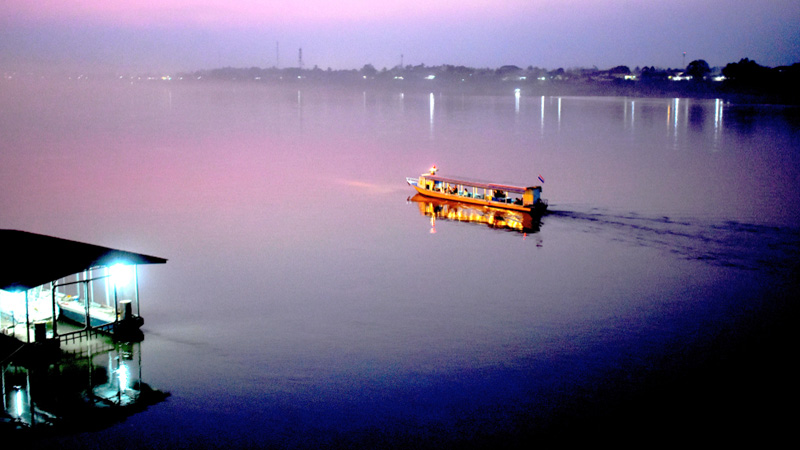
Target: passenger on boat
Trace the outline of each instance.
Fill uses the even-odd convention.
[[[448,188],[448,193],[453,194],[455,194],[457,191],[457,187],[455,186],[450,186],[449,190]]]

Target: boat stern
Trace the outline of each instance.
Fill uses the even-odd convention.
[[[541,194],[542,190],[541,186],[535,186],[531,187],[527,187],[523,195],[523,206],[530,207],[534,207],[541,202]]]

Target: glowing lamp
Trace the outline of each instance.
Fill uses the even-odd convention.
[[[133,266],[118,263],[113,265],[109,268],[109,274],[113,283],[116,287],[124,287],[128,285],[134,277],[133,270]]]
[[[129,389],[130,375],[128,367],[121,362],[119,368],[115,371],[119,381],[119,386],[121,391],[125,391]]]
[[[14,405],[17,418],[21,418],[23,413],[23,394],[20,386],[15,386],[12,388],[16,391],[14,394]]]

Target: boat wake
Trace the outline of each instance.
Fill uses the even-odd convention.
[[[663,250],[687,259],[704,261],[716,265],[758,271],[785,272],[787,268],[795,267],[800,259],[800,232],[799,228],[751,224],[734,221],[716,221],[708,219],[690,218],[675,219],[663,216],[647,216],[634,213],[621,214],[599,210],[580,211],[552,210],[547,216],[547,222],[565,220],[578,224],[585,232],[605,235],[610,239]]]
[[[374,194],[388,194],[407,190],[405,186],[398,186],[395,184],[380,184],[370,183],[358,180],[342,179],[337,179],[336,181],[341,184],[359,189]]]

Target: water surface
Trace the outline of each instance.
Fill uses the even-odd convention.
[[[583,429],[623,439],[633,433],[618,420],[633,420],[650,434],[689,430],[731,434],[742,422],[760,431],[789,388],[778,373],[779,359],[731,375],[725,361],[750,362],[755,341],[790,311],[784,299],[794,292],[799,248],[798,110],[794,107],[738,105],[715,100],[535,97],[417,94],[235,84],[4,81],[0,86],[2,146],[0,157],[0,225],[169,258],[167,265],[141,268],[140,281],[145,340],[141,345],[142,381],[172,394],[167,400],[104,430],[51,438],[40,443],[92,448],[288,447],[350,446],[387,447],[514,444]],[[405,181],[433,164],[444,174],[517,184],[534,183],[541,174],[551,211],[535,228],[520,232],[424,215]],[[687,425],[701,410],[713,411],[713,426]],[[738,401],[713,386],[736,386]],[[645,420],[635,411],[645,406],[658,420]],[[693,389],[671,399],[670,394],[688,385]]]

